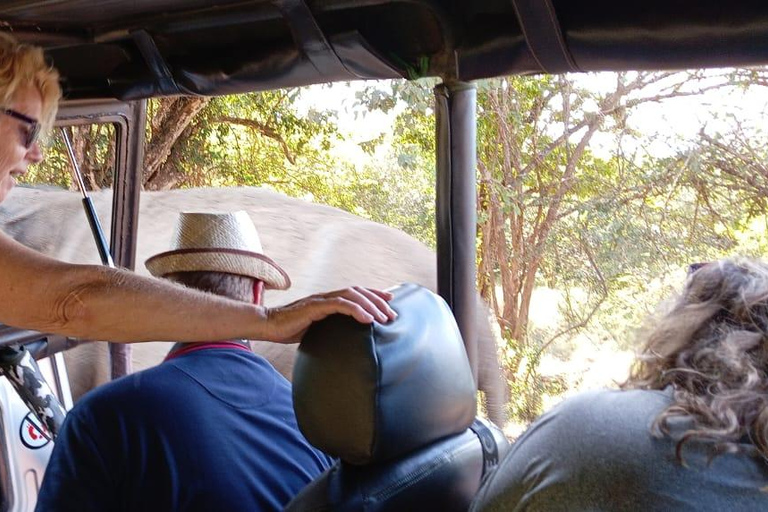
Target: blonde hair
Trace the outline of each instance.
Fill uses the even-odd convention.
[[[768,264],[757,260],[731,259],[707,264],[693,273],[669,312],[662,316],[646,333],[645,346],[631,375],[623,388],[656,389],[673,388],[674,402],[656,418],[652,429],[658,434],[670,434],[671,419],[683,417],[692,420],[692,426],[677,443],[677,458],[682,463],[682,451],[686,442],[696,439],[712,440],[712,456],[740,450],[739,440],[748,437],[762,457],[768,460]]]
[[[15,38],[6,33],[0,32],[0,104],[8,106],[19,88],[29,85],[35,86],[42,96],[42,115],[40,121],[43,132],[47,132],[51,127],[55,118],[61,94],[58,72],[46,61],[42,49],[36,46],[18,42]]]

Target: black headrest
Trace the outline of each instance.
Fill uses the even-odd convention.
[[[476,390],[463,343],[450,309],[440,297],[419,285],[405,284],[392,290],[395,296],[390,304],[399,316],[396,320],[386,324],[361,324],[347,316],[335,315],[312,325],[298,350],[293,377],[293,401],[300,429],[312,445],[351,464],[366,464],[395,458],[440,438],[462,432],[472,423],[476,413]]]

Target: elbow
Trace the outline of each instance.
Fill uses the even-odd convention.
[[[113,270],[106,267],[85,266],[78,269],[75,278],[71,280],[65,280],[65,287],[56,294],[53,301],[49,319],[50,325],[46,331],[69,336],[80,337],[94,337],[97,324],[94,302],[114,287],[119,278]]]

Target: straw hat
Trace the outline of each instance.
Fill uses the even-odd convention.
[[[245,210],[228,213],[180,213],[170,251],[159,253],[146,260],[145,266],[153,276],[161,277],[174,272],[193,271],[214,271],[246,276],[264,281],[266,289],[288,289],[291,284],[288,274],[271,259],[264,255],[259,236],[253,223]]]

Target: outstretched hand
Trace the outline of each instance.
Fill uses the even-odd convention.
[[[396,318],[398,314],[386,303],[394,297],[391,293],[374,289],[355,286],[335,291],[308,296],[284,306],[266,309],[267,325],[267,333],[263,339],[283,343],[295,343],[300,341],[312,322],[320,320],[331,314],[343,314],[351,316],[361,323],[371,323],[375,320],[384,323]]]

